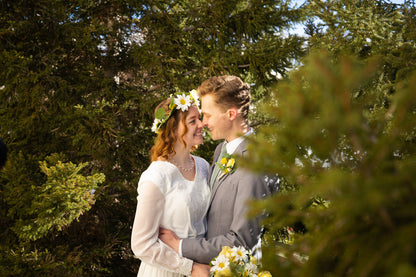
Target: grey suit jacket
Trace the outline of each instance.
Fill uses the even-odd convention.
[[[208,264],[221,250],[222,246],[242,246],[249,250],[257,244],[261,231],[261,227],[258,219],[248,220],[246,214],[248,210],[247,201],[254,198],[259,199],[265,197],[271,193],[269,188],[265,181],[263,176],[256,175],[238,166],[238,157],[236,161],[237,166],[234,172],[223,176],[214,183],[210,202],[210,206],[207,215],[207,232],[204,238],[188,239],[183,239],[182,244],[182,255],[197,262]],[[246,141],[243,141],[238,147],[233,155],[246,155]],[[215,150],[213,163],[211,167],[211,172],[220,153],[221,149],[223,143],[220,143]]]

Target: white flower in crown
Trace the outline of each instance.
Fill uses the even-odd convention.
[[[194,100],[194,106],[199,107],[200,105],[199,97],[196,90],[194,89],[190,91],[191,98]]]
[[[187,111],[190,106],[192,105],[191,103],[191,99],[190,95],[180,94],[182,95],[177,95],[174,100],[174,104],[175,104],[177,109],[181,109],[182,112]]]
[[[151,129],[153,132],[158,133],[159,124],[163,122],[162,121],[156,118],[153,123],[153,125]]]

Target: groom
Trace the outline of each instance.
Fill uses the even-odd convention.
[[[238,165],[238,157],[247,155],[246,142],[246,137],[252,135],[253,131],[248,124],[248,116],[250,101],[250,87],[239,78],[234,76],[220,76],[207,79],[199,86],[198,91],[202,104],[203,124],[210,130],[213,140],[226,140],[216,147],[209,182],[212,192],[209,209],[207,213],[207,232],[204,238],[186,239],[179,239],[171,230],[161,229],[159,238],[183,256],[200,263],[208,264],[221,250],[222,246],[242,246],[250,250],[258,243],[261,230],[258,219],[248,219],[246,214],[248,210],[247,201],[264,197],[270,194],[270,190],[263,178],[248,171]],[[236,161],[231,173],[225,174],[216,168],[215,162],[221,160],[220,155],[222,148],[224,153],[232,154]]]

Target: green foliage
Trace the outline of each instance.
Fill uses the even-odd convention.
[[[329,54],[296,61],[304,52],[302,38],[283,34],[293,23],[302,20],[302,11],[289,9],[289,1],[261,0],[205,1],[88,1],[41,1],[2,0],[0,4],[0,135],[9,148],[8,161],[0,176],[0,276],[96,276],[135,276],[140,262],[132,256],[129,243],[136,202],[136,185],[141,173],[149,164],[149,150],[155,138],[150,130],[155,105],[172,92],[191,90],[211,75],[234,74],[253,85],[253,99],[267,104],[267,114],[260,108],[250,117],[253,127],[264,125],[258,133],[256,152],[250,163],[260,170],[279,175],[281,193],[255,207],[256,214],[266,208],[269,213],[263,264],[278,276],[411,275],[415,272],[414,209],[415,103],[411,93],[416,80],[409,74],[415,70],[415,1],[408,1],[402,6],[391,5],[384,1],[309,1],[308,16],[321,19],[319,25],[310,26],[309,52],[324,48]],[[269,99],[270,88],[278,81],[273,72],[287,77],[287,69],[303,62],[307,65],[276,88]],[[210,161],[216,143],[209,138],[195,153]],[[285,242],[294,240],[289,247],[274,242]],[[345,53],[355,55],[355,59],[345,58]]]
[[[298,190],[277,194],[262,203],[257,203],[257,210],[266,209],[269,215],[265,222],[271,236],[286,226],[294,226],[296,234],[292,245],[275,244],[268,236],[263,254],[263,265],[277,276],[400,276],[412,276],[416,270],[414,256],[416,252],[414,234],[416,230],[414,210],[415,173],[412,169],[416,162],[415,128],[416,124],[416,103],[412,89],[416,84],[416,74],[395,85],[395,93],[389,97],[390,105],[380,107],[378,98],[356,93],[372,84],[380,63],[377,59],[364,63],[352,58],[338,56],[336,64],[325,54],[313,55],[306,60],[303,68],[293,74],[290,79],[273,90],[273,96],[265,108],[269,117],[279,119],[278,123],[260,128],[254,146],[256,150],[250,160],[250,164],[258,170],[276,172],[290,183],[296,184]]]
[[[271,74],[272,70],[285,76],[286,69],[291,68],[295,58],[303,55],[302,45],[303,39],[296,36],[285,36],[281,35],[295,22],[301,20],[301,12],[289,8],[290,1],[262,0],[245,0],[217,1],[201,0],[195,1],[191,0],[174,2],[161,0],[147,2],[138,22],[139,28],[146,31],[140,44],[135,49],[135,58],[153,74],[152,79],[157,83],[163,80],[188,90],[194,87],[208,77],[227,74],[239,76],[244,80],[250,78],[254,79],[257,86],[274,83],[278,80]]]
[[[80,276],[84,274],[81,267],[77,266],[81,261],[82,251],[79,249],[74,249],[74,251],[65,251],[65,256],[63,260],[57,259],[57,253],[63,252],[62,246],[58,246],[51,251],[47,249],[37,250],[39,249],[28,249],[28,244],[23,244],[15,248],[6,248],[0,245],[0,250],[2,253],[2,258],[0,261],[0,275],[3,276]]]
[[[8,162],[0,174],[1,236],[0,265],[6,267],[4,275],[66,275],[93,275],[98,273],[136,272],[139,264],[129,250],[130,225],[134,214],[135,198],[135,186],[141,171],[148,162],[148,150],[153,140],[150,132],[152,104],[158,99],[145,93],[141,76],[134,74],[135,69],[129,56],[131,44],[127,43],[130,39],[133,22],[133,1],[0,1],[0,135],[9,148]],[[49,178],[38,165],[53,153],[61,153],[67,158],[60,164],[54,162],[42,168],[52,174]],[[106,175],[105,181],[101,180],[94,172],[100,172]],[[53,176],[55,170],[61,172],[63,180]],[[96,194],[90,195],[91,188],[96,186]]]
[[[256,153],[250,161],[250,165],[258,170],[280,175],[280,193],[265,202],[253,207],[253,215],[265,208],[270,216],[266,221],[267,231],[264,238],[264,265],[270,267],[275,275],[302,276],[411,276],[415,273],[414,240],[410,234],[415,231],[414,218],[410,211],[415,209],[410,200],[415,187],[413,174],[409,167],[414,166],[415,136],[415,104],[411,89],[415,81],[415,76],[411,74],[415,69],[415,1],[408,1],[402,6],[389,4],[385,1],[309,1],[308,9],[310,17],[319,20],[308,25],[310,57],[304,61],[305,65],[298,71],[293,72],[286,82],[273,89],[273,96],[264,100],[267,112],[265,118],[269,124],[258,131],[258,139],[254,145]],[[326,50],[325,54],[317,55],[313,53],[322,48]],[[287,232],[288,228],[292,228],[293,234]]]
[[[370,0],[366,1],[329,1],[311,0],[308,6],[308,15],[317,20],[316,26],[309,26],[309,45],[311,49],[327,49],[331,54],[332,58],[336,59],[337,55],[352,54],[363,59],[378,55],[382,58],[384,66],[380,72],[380,86],[387,86],[381,89],[386,91],[391,90],[396,79],[400,80],[405,77],[416,68],[415,59],[415,42],[414,20],[415,14],[414,1],[408,1],[403,5],[392,4],[387,1]]]
[[[274,34],[284,32],[292,22],[300,19],[300,13],[289,9],[284,1],[176,1],[120,1],[2,0],[0,4],[0,135],[9,148],[8,162],[0,174],[0,275],[35,276],[43,275],[86,276],[102,275],[121,276],[136,276],[140,261],[134,258],[130,249],[130,237],[137,196],[136,187],[140,174],[149,165],[149,153],[154,137],[151,131],[154,107],[166,96],[177,91],[189,91],[213,74],[235,74],[256,85],[253,89],[256,101],[264,94],[266,84],[276,82],[276,78],[269,73],[271,68],[283,75],[302,51],[301,47],[302,39],[295,36],[283,37]],[[195,153],[211,160],[216,143],[208,139]],[[62,158],[44,163],[54,153],[62,153]],[[105,175],[105,182],[100,179],[96,172]],[[88,194],[96,185],[95,195]]]
[[[105,178],[104,174],[101,173],[86,177],[79,173],[88,163],[83,163],[78,165],[71,163],[62,163],[57,155],[46,157],[49,162],[45,161],[39,163],[41,170],[47,177],[46,183],[36,189],[32,192],[35,196],[28,214],[35,219],[25,220],[18,220],[12,230],[16,232],[19,237],[23,239],[27,239],[36,240],[48,234],[53,229],[60,231],[68,226],[81,215],[85,212],[89,210],[95,201],[94,196],[94,191],[100,183],[104,182]]]

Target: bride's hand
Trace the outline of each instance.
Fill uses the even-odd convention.
[[[159,239],[162,241],[177,252],[178,253],[179,253],[179,249],[180,239],[174,232],[168,229],[160,228],[159,229]]]
[[[208,265],[204,264],[202,264],[194,262],[193,265],[191,275],[191,277],[208,277],[210,272],[210,268]]]

